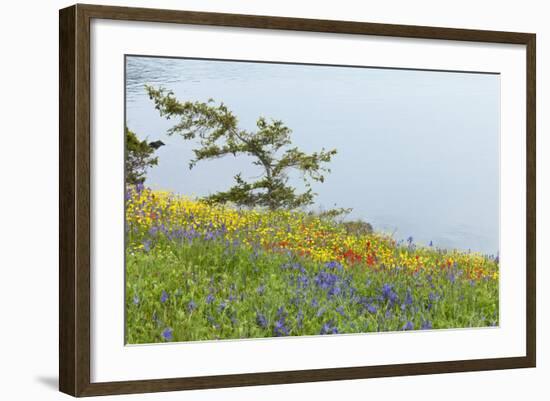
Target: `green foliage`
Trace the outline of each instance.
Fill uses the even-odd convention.
[[[145,177],[147,169],[158,164],[158,157],[153,156],[155,150],[149,146],[145,140],[140,141],[134,133],[125,126],[126,153],[125,162],[125,179],[127,185],[132,185],[141,184],[145,181]]]
[[[337,328],[339,333],[358,333],[402,330],[409,321],[417,331],[428,321],[434,329],[483,327],[498,323],[498,281],[469,281],[461,278],[451,281],[445,273],[434,275],[422,272],[416,275],[408,275],[398,268],[381,270],[361,269],[328,270],[324,265],[283,253],[271,254],[239,246],[228,246],[224,239],[212,240],[197,238],[192,241],[172,242],[158,237],[149,251],[126,251],[126,318],[127,342],[131,344],[165,342],[162,333],[167,328],[173,331],[171,341],[188,341],[272,337],[277,335],[277,324],[283,322],[290,336],[315,335],[323,334],[323,326],[328,323]],[[319,278],[326,277],[327,272],[335,277],[342,287],[342,293],[332,295],[318,283]],[[391,283],[399,302],[378,301],[387,283]],[[347,284],[354,289],[353,296],[348,293]],[[366,302],[376,305],[376,309],[368,309]],[[265,325],[258,321],[259,316],[265,317]],[[411,298],[413,304],[407,305],[407,297]],[[284,320],[280,312],[284,310]]]
[[[373,233],[373,228],[371,224],[362,220],[354,220],[352,221],[345,221],[341,223],[344,228],[348,234],[355,235],[367,235]]]
[[[215,105],[213,99],[206,102],[181,102],[176,99],[173,92],[146,86],[148,93],[160,115],[168,118],[179,118],[178,122],[168,131],[169,135],[177,133],[187,140],[198,139],[201,147],[194,149],[195,158],[188,165],[192,169],[200,160],[209,160],[229,156],[247,155],[255,158],[253,163],[264,171],[259,179],[250,182],[243,179],[241,173],[235,176],[235,185],[226,191],[213,194],[207,200],[219,203],[231,202],[241,206],[254,207],[258,206],[272,209],[292,209],[313,203],[314,194],[311,188],[311,181],[324,182],[324,174],[331,172],[325,165],[337,153],[335,149],[308,154],[292,146],[291,135],[292,131],[279,120],[268,121],[263,117],[257,118],[257,131],[250,131],[238,128],[238,118],[222,103]],[[302,174],[306,188],[305,192],[297,193],[296,189],[288,185],[288,174],[289,170],[296,170]]]
[[[310,211],[306,214],[310,220],[314,221],[318,219],[331,222],[335,224],[341,224],[344,220],[345,216],[349,214],[354,209],[350,208],[332,208],[332,209],[316,211]]]

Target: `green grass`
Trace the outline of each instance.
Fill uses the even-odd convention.
[[[147,250],[126,250],[126,278],[127,344],[152,343],[164,341],[186,341],[269,337],[280,335],[309,335],[390,331],[408,329],[485,327],[498,324],[498,280],[468,280],[459,269],[453,268],[437,273],[419,272],[414,274],[398,268],[390,269],[346,268],[314,262],[285,252],[275,253],[229,243],[222,237],[209,240],[201,237],[190,240],[173,240],[160,235]]]

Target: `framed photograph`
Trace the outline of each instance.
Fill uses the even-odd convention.
[[[87,5],[77,5],[60,10],[60,391],[75,396],[87,396],[533,367],[536,361],[535,260],[535,34]]]

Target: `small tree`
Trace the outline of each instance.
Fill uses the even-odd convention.
[[[255,181],[245,181],[240,173],[235,176],[235,185],[226,191],[216,193],[207,197],[209,201],[224,203],[229,202],[248,207],[261,206],[272,210],[281,208],[292,209],[312,203],[315,195],[312,191],[310,181],[324,182],[324,174],[331,171],[324,166],[338,152],[334,149],[307,154],[295,147],[291,147],[291,130],[280,121],[276,120],[269,122],[263,117],[257,118],[257,131],[250,131],[238,128],[238,118],[222,103],[216,106],[211,98],[208,102],[180,102],[174,96],[173,92],[146,86],[148,93],[160,115],[168,118],[179,118],[178,122],[168,132],[169,136],[177,133],[187,140],[198,138],[201,147],[193,150],[195,158],[190,161],[189,168],[193,168],[199,161],[219,158],[229,155],[248,155],[254,158],[253,164],[262,168],[263,175]],[[301,172],[307,189],[302,193],[297,193],[295,188],[288,185],[288,172],[293,169]]]
[[[126,184],[133,185],[142,184],[145,180],[145,176],[147,169],[158,164],[158,157],[153,156],[155,149],[150,146],[145,140],[140,141],[134,133],[125,126],[126,153],[125,158],[125,176]]]

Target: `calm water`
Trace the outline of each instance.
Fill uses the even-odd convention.
[[[323,184],[313,185],[317,194],[315,208],[353,207],[351,217],[369,221],[376,229],[391,233],[398,239],[413,237],[415,242],[446,248],[456,248],[495,254],[499,249],[499,133],[500,81],[497,75],[339,67],[311,66],[129,57],[127,61],[127,125],[142,138],[165,141],[166,145],[158,150],[159,164],[148,173],[148,186],[199,196],[228,188],[235,174],[242,172],[244,177],[253,177],[259,174],[245,157],[200,162],[191,172],[187,167],[196,143],[185,141],[179,136],[167,137],[166,132],[176,121],[161,119],[144,91],[144,84],[161,85],[173,91],[179,99],[206,101],[210,98],[223,102],[238,116],[241,128],[254,129],[257,116],[279,119],[291,128],[295,145],[306,151],[336,148],[338,153],[331,163],[332,172]],[[300,177],[291,176],[292,183],[299,187]]]

